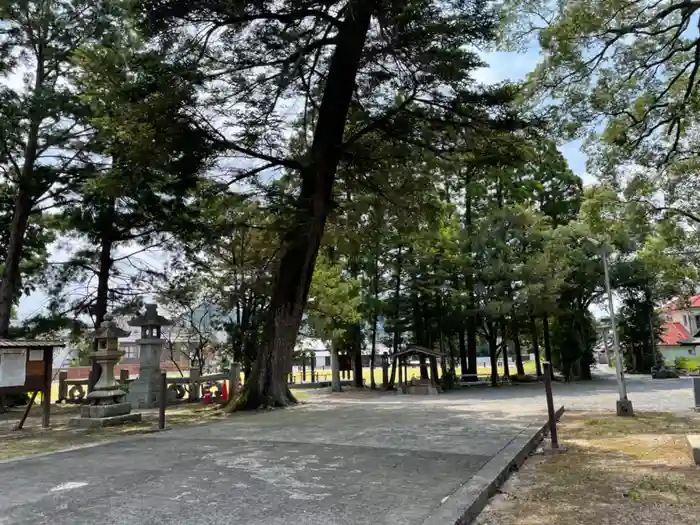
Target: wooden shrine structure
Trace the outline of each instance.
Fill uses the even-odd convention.
[[[33,393],[21,420],[15,428],[20,430],[36,398],[38,392],[42,393],[42,427],[48,428],[50,424],[50,410],[52,381],[53,355],[54,349],[65,346],[63,342],[35,340],[0,340],[0,397],[9,394]]]

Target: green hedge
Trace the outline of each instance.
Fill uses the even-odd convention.
[[[680,369],[686,369],[684,370],[694,371],[700,369],[700,358],[679,357],[675,359],[675,366]]]

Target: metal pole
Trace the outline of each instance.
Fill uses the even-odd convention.
[[[603,340],[604,350],[608,367],[612,364],[610,359],[610,355],[608,346],[607,337],[607,329],[603,328]]]
[[[159,420],[158,427],[161,431],[165,429],[165,414],[167,402],[167,381],[166,372],[161,372],[160,390],[159,409]]]
[[[544,380],[548,413],[551,441],[551,445],[554,450],[559,448],[555,414],[552,390],[552,384],[551,363],[546,361],[543,363],[544,369]]]
[[[608,302],[613,340],[613,348],[615,356],[617,382],[620,400],[627,400],[627,394],[622,367],[616,323],[612,294],[610,286],[610,282],[607,257],[606,249],[604,245],[602,248],[602,257],[604,270],[605,284],[608,298]]]

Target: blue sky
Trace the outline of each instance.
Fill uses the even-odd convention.
[[[539,52],[534,48],[525,53],[490,52],[481,54],[485,61],[490,64],[490,67],[479,70],[476,76],[478,81],[487,84],[496,83],[508,80],[516,81],[524,79],[528,73],[534,69],[540,58]],[[587,175],[585,169],[586,157],[580,150],[580,143],[574,142],[562,145],[559,149],[568,161],[571,168],[575,173],[583,178],[585,184],[593,183],[593,178]],[[21,299],[17,313],[19,319],[26,318],[39,312],[47,300],[46,295],[40,292],[36,292],[31,295]]]
[[[540,59],[539,49],[532,48],[526,52],[522,53],[506,52],[490,52],[482,53],[482,57],[491,66],[479,70],[477,74],[477,80],[486,84],[498,83],[506,80],[515,81],[523,80],[536,66]],[[558,146],[561,152],[566,158],[571,169],[578,175],[582,177],[585,184],[590,184],[594,182],[594,178],[586,174],[586,157],[580,149],[580,140]]]

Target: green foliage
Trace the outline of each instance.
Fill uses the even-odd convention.
[[[687,370],[690,372],[700,370],[700,359],[696,358],[679,357],[675,359],[675,367],[680,370]]]
[[[624,161],[624,156],[636,152],[636,159],[652,166],[695,150],[695,123],[697,119],[697,69],[700,65],[695,54],[698,38],[692,20],[698,7],[686,3],[612,2],[601,0],[582,2],[571,0],[555,3],[539,0],[519,0],[507,4],[504,30],[506,43],[528,44],[534,37],[542,50],[542,60],[530,78],[530,88],[535,96],[548,96],[553,120],[562,130],[574,133],[604,123],[604,130],[597,136],[607,155]]]
[[[590,365],[594,363],[593,350],[598,337],[593,318],[590,311],[578,309],[560,313],[556,317],[552,327],[552,354],[554,366],[560,370],[566,379],[578,378],[590,379]]]
[[[116,3],[71,0],[67,1],[52,1],[0,2],[0,73],[16,81],[0,85],[0,164],[4,181],[12,196],[11,217],[0,285],[0,336],[8,336],[11,309],[20,291],[21,263],[26,242],[34,243],[30,217],[39,216],[47,209],[61,204],[66,192],[82,182],[92,171],[92,159],[87,145],[93,134],[86,122],[86,108],[77,95],[71,80],[73,54],[78,48],[101,41],[112,29],[110,22]]]
[[[47,267],[50,245],[55,239],[55,233],[50,227],[50,219],[44,214],[38,214],[29,220],[25,234],[24,247],[19,265],[19,280],[16,285],[18,290],[15,296],[15,303],[19,300],[21,295],[28,295],[34,291]],[[9,243],[9,236],[12,229],[11,225],[16,191],[14,187],[8,184],[3,184],[0,188],[0,261],[5,261],[7,257],[7,247]]]
[[[344,338],[350,326],[359,322],[361,318],[360,313],[361,300],[360,281],[352,278],[345,274],[341,265],[331,263],[322,256],[316,260],[314,275],[309,294],[308,309],[308,323],[314,335],[326,341],[338,341]]]
[[[618,333],[626,370],[633,373],[649,373],[652,367],[663,359],[657,348],[657,343],[663,332],[663,321],[649,297],[636,297],[631,294],[624,298],[623,306],[618,315]]]
[[[98,324],[108,309],[137,310],[141,295],[149,290],[150,281],[158,275],[158,268],[148,261],[148,256],[171,242],[174,235],[194,230],[194,209],[188,203],[197,190],[212,149],[211,139],[198,128],[191,112],[195,102],[196,80],[191,68],[150,51],[140,42],[123,14],[116,22],[123,30],[123,35],[112,35],[104,42],[83,46],[73,54],[73,81],[80,101],[85,105],[86,121],[93,134],[85,148],[95,157],[90,174],[65,193],[61,211],[53,217],[55,227],[71,240],[74,248],[68,261],[54,267],[46,279],[51,299],[50,310],[55,316],[91,314]],[[77,283],[87,291],[83,294],[74,293]]]
[[[550,121],[553,135],[561,139],[582,138],[589,161],[587,171],[606,184],[629,208],[636,207],[638,213],[652,214],[654,221],[663,222],[665,235],[674,231],[686,240],[676,244],[666,237],[670,247],[696,248],[698,240],[695,231],[700,220],[700,195],[697,175],[698,121],[700,106],[698,102],[698,69],[700,65],[700,44],[696,24],[698,6],[693,2],[670,2],[578,1],[519,0],[503,3],[505,14],[501,31],[501,44],[512,49],[538,44],[542,59],[529,78],[523,96],[527,106]],[[618,222],[616,230],[622,231],[628,224]]]
[[[608,256],[613,287],[624,299],[623,332],[630,349],[648,339],[643,355],[653,355],[654,327],[645,334],[642,319],[660,302],[689,290],[695,281],[694,260],[684,249],[700,240],[692,224],[697,189],[681,175],[693,172],[694,161],[664,154],[674,146],[658,136],[662,129],[683,130],[676,153],[693,145],[685,129],[694,110],[678,89],[662,92],[669,79],[651,80],[649,71],[633,69],[646,57],[658,57],[644,31],[662,29],[669,19],[638,11],[638,4],[563,2],[547,27],[537,31],[545,58],[526,86],[479,86],[471,77],[483,65],[475,49],[491,43],[500,17],[493,4],[480,0],[440,2],[424,0],[395,4],[358,0],[285,0],[272,4],[166,0],[120,3],[49,2],[45,12],[29,1],[30,24],[12,3],[5,5],[0,67],[14,67],[10,46],[36,54],[29,31],[49,18],[67,39],[48,43],[62,66],[35,55],[52,69],[48,80],[21,93],[4,90],[0,137],[7,143],[0,164],[11,170],[1,199],[0,218],[9,228],[7,259],[21,258],[22,287],[29,289],[40,277],[53,298],[49,314],[28,322],[26,331],[67,329],[72,318],[138,308],[141,294],[151,292],[199,339],[191,344],[200,367],[213,346],[227,361],[240,361],[251,385],[242,398],[247,407],[291,401],[284,383],[298,330],[329,342],[334,348],[357,356],[367,341],[398,347],[410,341],[448,354],[447,382],[454,381],[458,356],[464,373],[468,358],[506,352],[515,337],[530,343],[549,319],[554,362],[567,378],[589,378],[596,329],[589,308],[604,299],[602,248]],[[523,118],[545,95],[550,125],[560,127],[557,139],[591,132],[589,147],[601,185],[584,189],[545,128]],[[535,20],[516,16],[542,7],[537,0],[520,0],[504,7],[510,37]],[[51,229],[72,244],[71,258],[44,271]],[[40,155],[59,150],[63,165],[24,158],[37,124],[49,131],[34,148]],[[604,38],[613,38],[610,60],[590,62]],[[85,38],[76,39],[80,28],[63,16],[85,8]],[[672,71],[681,71],[679,40],[670,43]],[[28,226],[14,230],[18,202]],[[54,211],[42,214],[41,200],[49,195]],[[670,106],[653,107],[652,91]],[[663,206],[654,200],[660,188],[667,192]],[[622,163],[636,166],[619,178]],[[666,170],[648,169],[664,158]],[[614,37],[617,33],[637,33],[639,38]],[[3,284],[20,280],[12,271]],[[646,356],[634,368],[648,369]],[[73,294],[76,283],[87,293]]]

